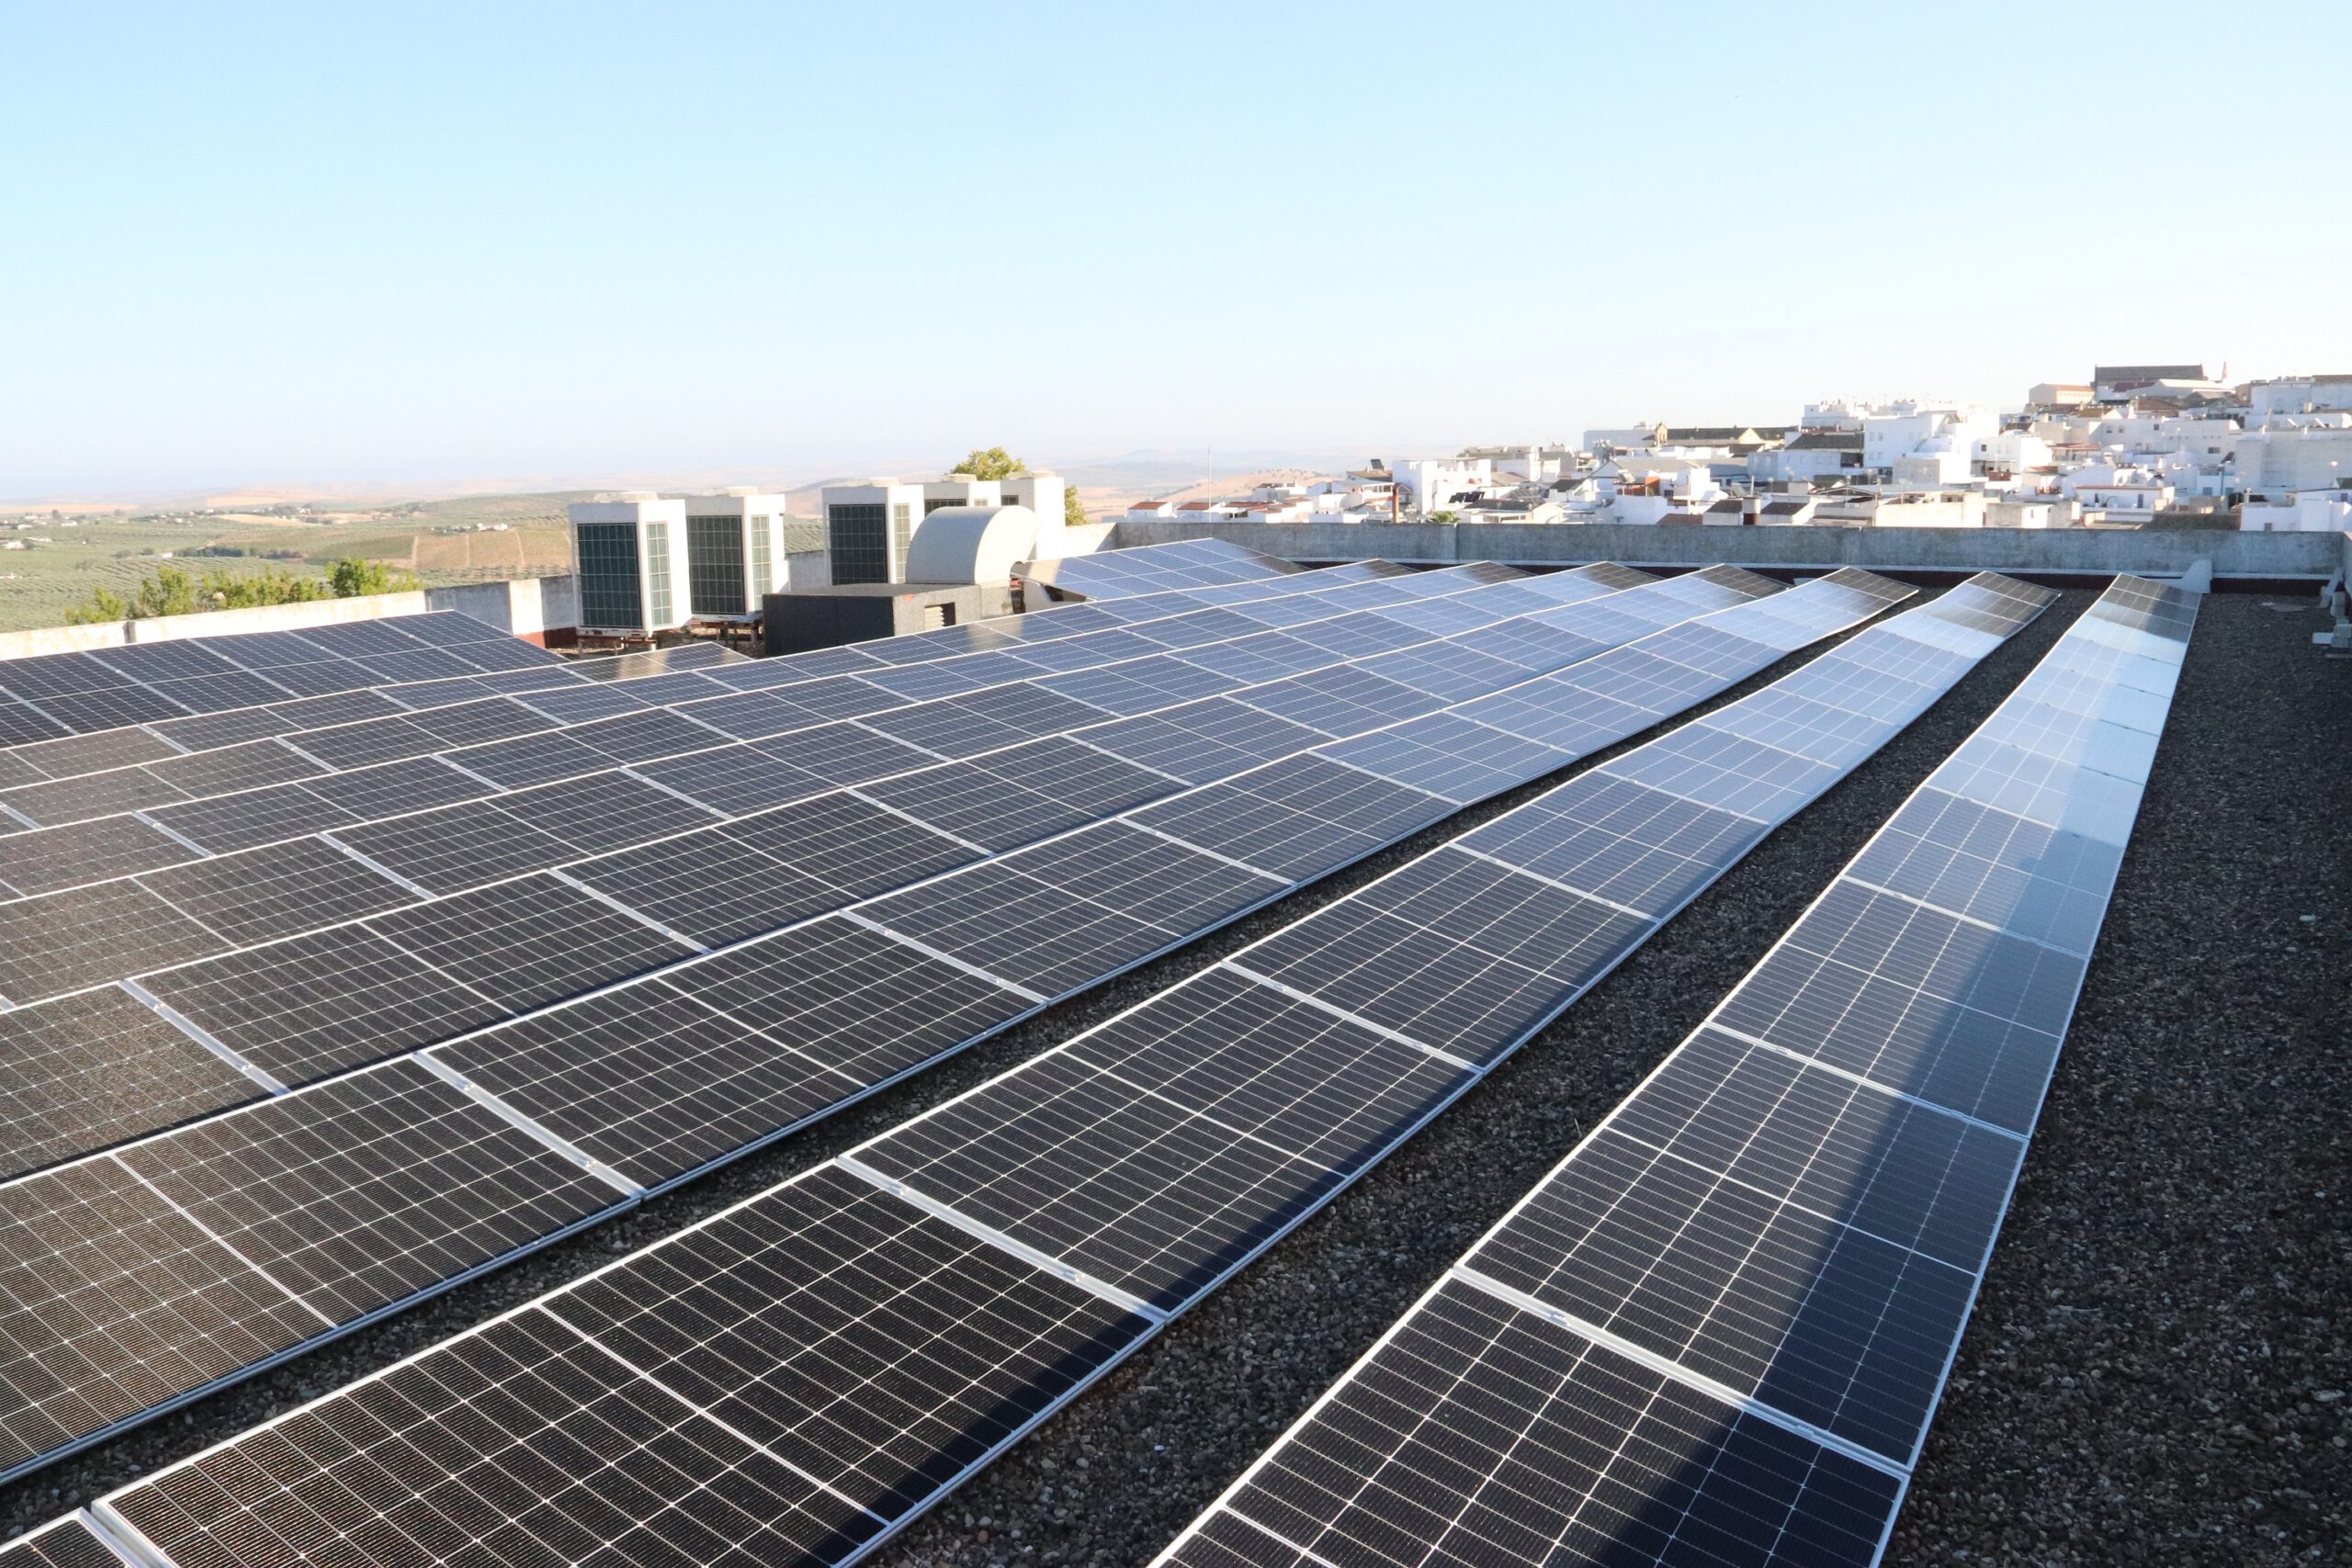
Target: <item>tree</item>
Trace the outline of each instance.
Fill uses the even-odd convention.
[[[104,588],[95,589],[89,599],[65,610],[67,624],[86,624],[174,615],[220,609],[255,607],[387,593],[420,587],[420,581],[410,574],[392,572],[384,563],[346,559],[336,563],[330,577],[323,579],[269,566],[258,573],[240,574],[217,569],[197,577],[175,564],[159,567],[153,577],[143,578],[127,597]]]
[[[1024,460],[1012,456],[1001,445],[985,449],[975,449],[948,471],[982,479],[1001,479],[1026,475],[1030,471]],[[1069,526],[1080,527],[1088,525],[1091,520],[1078,496],[1075,487],[1065,482],[1063,492],[1064,524]]]
[[[984,480],[1001,479],[1027,474],[1028,470],[1025,461],[1011,456],[1001,445],[986,449],[974,449],[964,460],[948,471]]]

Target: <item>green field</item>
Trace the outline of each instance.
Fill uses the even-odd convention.
[[[0,549],[0,632],[57,626],[98,586],[124,594],[153,572],[167,552],[192,571],[220,570],[242,575],[274,568],[321,576],[344,558],[382,560],[435,585],[560,574],[571,570],[564,506],[593,492],[478,497],[295,513],[288,507],[254,512],[57,515],[0,508],[0,542],[23,541],[26,549]],[[248,550],[246,557],[188,557],[188,552],[209,546]],[[293,552],[300,558],[273,559],[262,552]],[[475,531],[480,525],[501,525],[505,531]]]

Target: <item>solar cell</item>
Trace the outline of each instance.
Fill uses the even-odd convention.
[[[1714,1169],[1674,1159],[1603,1127],[1470,1256],[1467,1266],[1606,1333],[1899,1462],[1906,1463],[1934,1401],[1949,1350],[1974,1289],[1973,1270],[1951,1266],[1738,1183]]]
[[[629,771],[662,788],[689,797],[720,815],[734,816],[756,811],[830,792],[835,785],[764,750],[740,744],[638,765]],[[918,765],[926,760],[918,753],[910,752]]]
[[[266,706],[162,721],[154,727],[155,733],[194,752],[309,728],[320,728],[401,712],[399,705],[375,691],[363,691],[292,701],[281,700]]]
[[[424,756],[445,748],[445,742],[408,716],[372,719],[330,728],[306,731],[287,740],[302,754],[334,771],[346,771],[376,763]]]
[[[44,694],[34,699],[42,714],[77,733],[104,730],[182,716],[192,710],[154,691],[144,687],[111,686],[78,692]]]
[[[1436,712],[1385,730],[1331,745],[1319,753],[1376,776],[1464,804],[1512,788],[1568,763],[1571,754],[1446,713]]]
[[[254,1098],[261,1092],[253,1081],[119,989],[110,987],[0,1013],[0,1178],[11,1177],[84,1152],[95,1144],[146,1133]]]
[[[74,735],[18,747],[9,754],[50,777],[58,778],[165,759],[184,754],[178,747],[142,729],[121,729],[99,734]]]
[[[1179,781],[1065,739],[1048,738],[966,762],[953,762],[860,787],[859,793],[940,831],[992,849],[1008,849],[1178,790]]]
[[[266,739],[151,763],[144,770],[191,796],[209,796],[318,775],[322,768],[288,748]]]
[[[1121,721],[1091,727],[1086,731],[1086,743],[1139,764],[1175,775],[1188,784],[1198,784],[1231,777],[1273,759],[1306,750],[1324,739],[1322,733],[1227,698],[1212,698]]]
[[[479,798],[492,792],[491,786],[436,758],[424,758],[391,763],[306,782],[302,787],[366,820]]]
[[[1477,853],[1662,919],[1761,839],[1768,829],[1749,818],[1699,805],[1600,770],[1578,776],[1540,798],[1470,832],[1457,842],[1464,852]]]
[[[1307,756],[1279,762],[1228,783],[1209,785],[1169,803],[1134,813],[1137,824],[1269,872],[1297,879],[1347,862],[1448,814],[1452,805],[1419,790],[1407,788],[1318,757]]]
[[[966,1466],[1001,1446],[1148,1329],[1144,1320],[1054,1279],[836,1170],[820,1170],[682,1235],[674,1247],[588,1279],[546,1310],[886,1522],[922,1506]]]
[[[357,1386],[331,1407],[271,1426],[242,1450],[209,1455],[165,1483],[114,1501],[111,1513],[182,1568],[229,1568],[256,1553],[291,1561],[313,1542],[347,1541],[381,1562],[461,1559],[481,1568],[535,1568],[552,1560],[756,1568],[759,1563],[835,1560],[876,1531],[872,1520],[535,1307]],[[359,1483],[288,1493],[271,1477],[333,1463]]]
[[[435,738],[441,747],[459,747],[541,731],[552,728],[556,721],[508,697],[495,697],[419,712],[405,721]]]
[[[0,1568],[124,1568],[125,1561],[77,1515],[23,1535],[0,1546]]]
[[[514,1021],[429,1052],[432,1057],[593,1156],[646,1185],[659,1185],[823,1110],[863,1086],[658,981],[586,996],[547,1013]]]
[[[720,944],[839,907],[846,898],[839,887],[711,828],[628,849],[571,866],[564,874],[706,945]]]
[[[1035,998],[935,957],[883,931],[841,917],[829,917],[713,955],[663,977],[665,984],[862,1083],[878,1083],[977,1032],[1032,1009]]]
[[[2085,965],[2083,958],[1976,925],[1907,900],[1841,883],[1834,886],[1815,910],[1726,998],[1715,1016],[1727,1029],[2020,1133],[2030,1130]]]
[[[727,836],[842,891],[842,902],[897,887],[975,859],[976,852],[962,843],[892,815],[854,794],[839,793],[731,823],[719,829]]]
[[[1443,706],[1442,699],[1364,671],[1336,667],[1253,687],[1237,694],[1236,701],[1339,737],[1352,736]]]
[[[570,738],[618,761],[634,762],[724,745],[729,738],[681,713],[658,709],[639,714],[624,715],[586,724],[568,732]]]
[[[226,673],[183,680],[158,681],[149,683],[148,690],[174,705],[177,712],[199,714],[221,713],[285,699],[290,694],[286,686],[257,674],[234,671]]]
[[[892,739],[946,758],[965,758],[1106,719],[1106,711],[1040,689],[1014,687],[980,695],[925,703],[865,717],[859,722]]]
[[[926,946],[1049,997],[1085,985],[1100,975],[1119,970],[1172,943],[1177,933],[1047,882],[997,874],[992,862],[982,874],[933,884],[908,894],[883,897],[859,913]]]
[[[151,819],[181,840],[191,841],[217,854],[285,840],[357,821],[361,818],[298,784],[287,784],[154,808]]]
[[[17,748],[66,737],[69,733],[65,727],[23,701],[11,697],[0,701],[0,747]]]
[[[1713,808],[1733,811],[1763,822],[1776,821],[1834,781],[1835,768],[1702,723],[1686,727],[1627,756],[1604,764],[1604,771]]]
[[[844,721],[800,730],[753,745],[756,750],[782,764],[831,784],[857,784],[922,768],[933,761],[927,754],[878,734],[857,722]]]
[[[576,682],[562,686],[517,695],[517,702],[561,724],[578,724],[625,714],[645,712],[650,705],[621,684]]]

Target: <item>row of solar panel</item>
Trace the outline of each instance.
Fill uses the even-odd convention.
[[[1491,581],[1498,569],[1465,567],[1392,583],[1365,581],[1322,589],[1315,597],[1254,606],[1248,616],[1197,610],[1139,621],[1148,637],[1117,626],[1030,649],[1025,659],[999,653],[944,658],[914,670],[876,662],[865,677],[813,678],[777,660],[633,684],[627,694],[605,688],[472,703],[418,716],[385,716],[188,761],[217,769],[306,770],[301,779],[186,804],[153,797],[177,787],[139,766],[58,784],[85,793],[84,809],[112,812],[145,798],[152,816],[0,840],[0,874],[28,891],[48,891],[177,856],[229,851],[370,819],[405,800],[423,806],[523,787],[804,727],[911,705],[944,692],[971,692],[1010,681],[1064,680],[1102,688],[1100,705],[1119,709],[1119,669],[1155,673],[1134,660],[1179,649],[1204,659],[1204,644],[1242,639],[1237,660],[1251,650],[1249,636],[1290,620],[1327,621],[1365,604],[1397,610]],[[1338,655],[1269,637],[1267,652],[1291,654],[1293,668],[1311,668]],[[1530,608],[1555,601],[1561,579],[1535,580]],[[1175,665],[1192,682],[1234,683],[1205,671]],[[1374,621],[1393,641],[1417,634]],[[1170,671],[1163,657],[1156,673],[1164,683]],[[674,711],[651,712],[646,696]]]
[[[2115,878],[2196,613],[2192,595],[2124,578],[2084,615],[1988,721],[1924,784],[1699,1029],[1199,1522],[1165,1561],[1189,1568],[1299,1568],[1317,1562],[1457,1561],[1872,1564],[1882,1552],[2007,1205]]]
[[[169,763],[164,779],[183,781],[187,793],[204,794],[239,787],[240,758],[256,754],[255,742],[304,730],[457,706],[491,697],[537,694],[555,701],[651,677],[748,660],[709,643],[594,659],[562,660],[521,642],[512,643],[536,663],[525,668],[416,682],[390,682],[336,694],[128,727],[0,750],[0,833],[22,831],[83,809],[79,795],[64,786],[141,767]],[[496,643],[474,643],[472,649],[496,649]],[[103,792],[108,785],[87,783],[88,789]]]
[[[0,1100],[21,1168],[86,1150],[92,1135],[130,1135],[255,1093],[255,1088],[299,1082],[455,1033],[672,959],[781,925],[1181,788],[1177,780],[1057,739],[809,802],[721,825],[700,812],[684,818],[696,830],[587,860],[561,876],[537,872],[428,903],[331,845],[306,842],[198,863],[130,885],[176,919],[259,940],[307,923],[324,906],[350,923],[143,976],[134,992],[89,991],[0,1014]],[[1531,620],[1508,661],[1476,654],[1478,680],[1517,679],[1749,591],[1702,577],[1648,587],[1579,613],[1585,635]],[[1197,778],[1222,775],[1319,743],[1330,734],[1228,701],[1178,709],[1170,727],[1193,739],[1182,767]],[[155,928],[116,908],[112,921],[41,922],[2,964],[23,976],[62,954],[91,965],[62,980],[112,975]],[[650,791],[633,818],[608,812],[592,820],[641,834],[682,819],[685,803]],[[1545,599],[1604,591],[1623,574],[1546,580]],[[459,851],[443,813],[429,813],[418,843]],[[514,844],[492,836],[475,859],[495,868]],[[147,1006],[155,1002],[190,1028],[183,1039]],[[1359,704],[1361,722],[1380,723],[1378,710]]]
[[[1186,589],[1225,582],[1257,581],[1273,573],[1298,570],[1292,564],[1216,538],[1196,538],[1163,546],[1117,550],[1030,563],[1017,573],[1029,582],[1046,585],[1057,592],[1092,600],[1112,599],[1168,589]]]
[[[1099,976],[1019,969],[1032,983],[1002,980],[935,944],[965,940],[940,925],[939,911],[1002,908],[991,887],[1067,932],[1096,895],[1147,874],[1166,889],[1160,902],[1092,957],[1114,970],[1446,815],[1453,803],[1319,757],[1222,785],[1226,807],[1203,818],[1203,849],[1170,841],[1175,827],[1137,813],[1134,823],[930,886],[922,898],[826,918],[517,1023],[0,1188],[0,1289],[17,1301],[0,1388],[26,1391],[0,1420],[26,1465],[271,1359],[609,1211],[628,1193],[803,1122],[1006,1022]],[[347,1000],[365,984],[345,966],[314,976],[304,998],[358,1024],[370,1015]],[[1688,614],[1668,593],[1742,593],[1688,581],[1636,591],[1662,619]],[[1789,638],[1815,603],[1840,591],[1816,586],[1775,622]],[[1284,871],[1232,865],[1253,839]],[[1638,647],[1621,649],[1628,672],[1665,663]],[[1669,692],[1634,728],[1696,698]],[[533,944],[532,962],[572,942],[568,932]],[[1579,657],[1590,642],[1558,631],[1565,657]],[[905,920],[925,935],[897,935],[876,915]],[[480,1077],[513,1100],[452,1084]],[[1638,625],[1602,600],[1594,614]],[[524,1131],[534,1113],[562,1132]]]
[[[0,840],[0,871],[46,894],[0,905],[0,992],[20,1004],[166,963],[306,930],[351,914],[372,895],[379,908],[465,888],[831,790],[923,767],[945,749],[963,754],[1049,732],[1060,722],[1096,722],[1301,671],[1311,674],[1368,649],[1400,649],[1432,635],[1413,620],[1449,614],[1474,626],[1604,591],[1612,577],[1581,572],[1541,580],[1498,603],[1487,587],[1477,611],[1430,603],[1446,595],[1480,592],[1480,579],[1469,571],[1414,579],[1410,588],[1357,584],[1399,602],[1378,613],[1337,611],[1281,633],[1236,616],[1243,634],[1230,642],[1188,645],[1199,618],[1182,615],[1156,634],[1188,646],[1044,682],[1078,681],[1095,702],[1013,687],[922,704],[842,676],[589,722],[561,735],[539,734],[151,814]],[[1162,726],[1144,719],[1103,737],[1148,765],[1203,718],[1230,719],[1236,704],[1196,706]],[[1340,705],[1326,678],[1264,696],[1311,720]],[[826,705],[862,711],[861,721],[827,720]],[[604,771],[543,784],[542,775],[576,769]],[[1384,680],[1374,691],[1410,695],[1400,683]],[[1448,652],[1457,661],[1476,652],[1475,643]],[[883,731],[895,725],[929,746]],[[1281,612],[1329,610],[1316,601]],[[434,744],[420,731],[400,744]]]
[[[836,682],[837,701],[828,705],[821,687],[808,704],[830,715],[906,702],[1070,667],[1061,649],[990,661],[974,655],[1151,625],[1213,608],[1190,596],[1161,595],[1105,611],[1082,606],[1028,618],[1019,639],[978,625],[865,646],[889,649],[888,658],[849,648],[753,663],[707,644],[662,653],[677,678],[619,688],[594,678],[609,661],[563,661],[521,642],[510,646],[544,664],[518,672],[388,686],[123,730],[0,753],[0,819],[13,828],[62,825],[121,812],[177,806],[288,779],[315,776],[642,713],[647,709],[863,673],[883,688],[880,696],[863,681]],[[1351,570],[1305,574],[1299,592],[1357,586],[1371,603],[1405,602],[1434,586],[1387,590]],[[585,751],[540,760],[535,777],[556,777],[604,763]],[[1502,569],[1457,569],[1447,581],[1460,586]],[[197,649],[242,639],[216,638],[184,645]],[[1168,644],[1144,641],[1132,651],[1148,654]],[[1128,656],[1113,649],[1091,662]]]
[[[109,1520],[176,1564],[310,1561],[314,1551],[387,1562],[459,1555],[475,1562],[839,1562],[877,1540],[1154,1330],[1165,1313],[970,1216],[895,1196],[833,1164],[107,1503]],[[1442,1056],[1221,968],[1167,995],[1171,1020],[1146,1007],[861,1152],[871,1162],[909,1142],[944,1149],[978,1101],[1014,1084],[1042,1086],[1019,1099],[1034,1119],[960,1169],[1060,1219],[1117,1232],[1136,1204],[1163,1222],[1156,1233],[1125,1229],[1142,1269],[1189,1247],[1245,1247],[1288,1223],[1250,1210],[1269,1190],[1315,1191],[1306,1168],[1336,1159],[1374,1117],[1362,1105],[1403,1111],[1407,1091],[1453,1081]],[[1708,628],[1746,638],[1756,666],[1879,611],[1902,592],[1850,577],[1708,617]],[[1089,1171],[1093,1167],[1139,1179],[1137,1190],[1116,1190]],[[1023,1221],[1031,1237],[1055,1244],[1052,1220]]]
[[[0,790],[87,774],[483,696],[547,689],[570,692],[650,663],[683,671],[737,660],[709,644],[599,660],[564,661],[461,615],[443,613],[304,631],[215,637],[6,661],[0,682]],[[858,670],[876,670],[1035,641],[1289,590],[1282,579],[1262,581],[1224,584],[1193,597],[1164,593],[1120,605],[1054,607],[1012,623],[977,624],[763,662],[762,678],[774,682]],[[100,712],[87,714],[88,732],[60,739],[38,715],[12,723],[5,715],[29,712],[7,686],[153,689],[169,680],[158,660],[177,667],[288,671],[272,683],[303,694],[246,692],[250,701],[218,706],[238,694],[220,686],[213,704],[191,716],[131,718],[131,708],[171,700],[167,694],[116,701],[123,715],[119,725],[103,725]],[[1408,574],[1406,568],[1364,561],[1301,575],[1328,584]],[[108,660],[127,667],[119,675],[107,671]],[[0,810],[0,833],[14,820]],[[468,673],[484,665],[502,673]]]
[[[460,614],[432,614],[228,637],[172,639],[0,661],[0,744],[14,746],[386,684],[532,668],[552,662],[555,657]]]

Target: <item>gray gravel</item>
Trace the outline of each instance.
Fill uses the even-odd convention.
[[[2345,1286],[2342,1010],[2352,953],[2341,829],[2346,795],[2319,728],[2342,714],[2352,669],[2298,648],[2318,620],[2222,595],[2205,613],[2141,827],[2008,1228],[1888,1562],[2319,1562],[2345,1533],[2346,1348],[2335,1325]],[[1551,1029],[1380,1168],[882,1553],[897,1564],[1135,1563],[1154,1553],[1695,1023],[1915,784],[1993,707],[2091,595],[2073,592],[1873,761],[1772,838]],[[684,1190],[0,1491],[0,1536],[38,1522],[670,1233],[972,1086],[1510,804],[1487,806],[1162,962],[1143,968]]]

